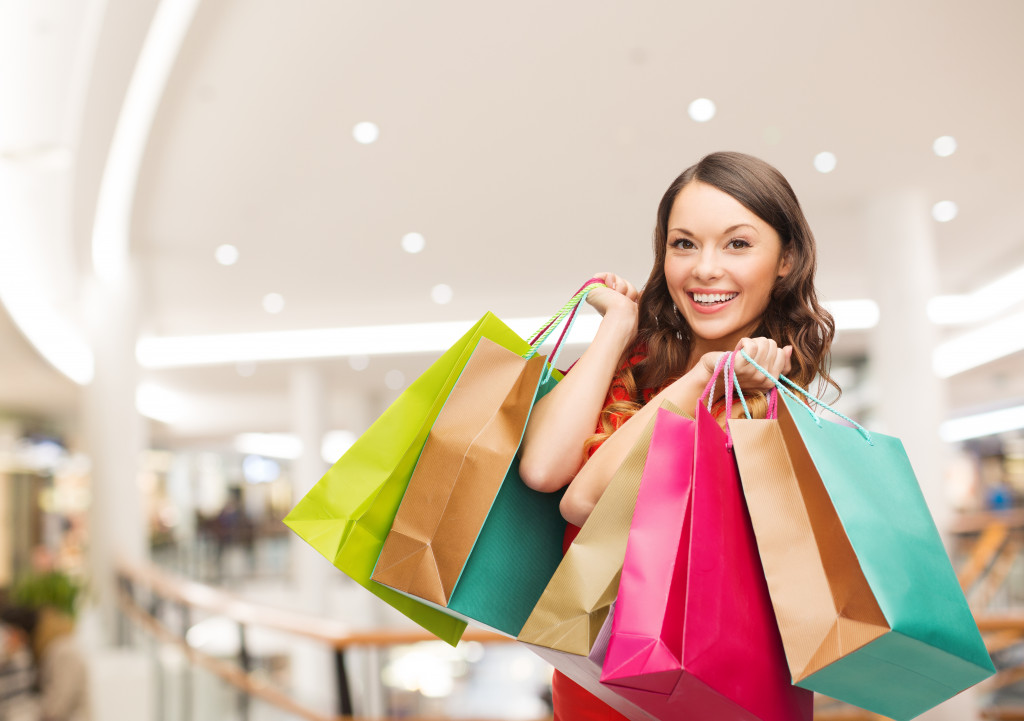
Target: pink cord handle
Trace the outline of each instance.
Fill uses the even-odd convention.
[[[545,334],[552,326],[561,321],[557,314],[551,318],[547,324],[537,331],[533,337],[528,341],[531,346],[535,344],[537,340]],[[602,280],[593,276],[581,286],[574,294],[574,296],[578,294],[591,285],[599,284],[603,284]],[[578,305],[573,308],[574,313]],[[563,334],[564,337],[564,329]]]
[[[709,381],[700,398],[700,402],[708,401],[708,410],[710,411],[713,400],[713,392],[716,385],[718,376],[726,362],[730,354],[725,352],[719,359],[716,364],[715,368]]]

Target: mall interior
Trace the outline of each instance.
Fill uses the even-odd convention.
[[[997,673],[919,716],[926,720],[1024,719],[1024,184],[1023,4],[1017,0],[863,2],[539,2],[272,0],[1,0],[0,5],[0,603],[32,611],[37,630],[47,618],[77,665],[78,698],[62,713],[46,709],[46,654],[11,620],[0,626],[0,720],[180,721],[415,718],[539,721],[551,717],[551,665],[514,638],[472,624],[456,647],[442,642],[355,582],[282,521],[326,473],[484,313],[492,312],[525,339],[593,275],[607,270],[642,287],[652,266],[651,238],[660,196],[682,170],[714,150],[740,151],[770,162],[791,182],[817,240],[817,294],[836,321],[830,373],[843,391],[823,398],[867,429],[900,439]],[[584,305],[557,364],[565,369],[591,342],[602,318]],[[887,717],[818,694],[813,718],[855,721]]]

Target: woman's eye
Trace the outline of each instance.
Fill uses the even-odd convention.
[[[728,242],[728,247],[732,249],[740,249],[750,247],[750,243],[746,240],[737,238],[732,240]]]
[[[685,238],[680,238],[671,242],[672,246],[679,249],[691,249],[695,247],[694,243],[690,240]]]

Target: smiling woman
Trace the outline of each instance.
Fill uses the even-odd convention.
[[[805,387],[817,374],[829,382],[828,353],[834,334],[834,320],[818,303],[814,286],[816,255],[814,239],[790,185],[779,172],[759,159],[737,153],[714,153],[680,174],[660,202],[654,236],[655,261],[642,295],[626,280],[611,273],[596,274],[608,287],[593,290],[586,299],[603,317],[593,342],[565,378],[534,407],[521,448],[520,474],[535,491],[566,490],[561,503],[562,515],[570,522],[565,544],[572,540],[662,402],[666,400],[685,410],[693,409],[723,353],[739,348],[774,376],[784,373]],[[556,671],[553,682],[554,721],[625,718]],[[767,390],[772,382],[740,358],[734,366],[741,387],[748,393]],[[750,405],[763,415],[764,403]]]

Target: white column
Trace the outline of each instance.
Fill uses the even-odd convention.
[[[925,193],[919,190],[901,190],[877,197],[868,207],[865,216],[867,266],[872,275],[873,295],[880,307],[880,321],[872,336],[870,348],[870,379],[873,389],[876,429],[902,439],[940,533],[948,529],[954,510],[944,482],[948,450],[939,437],[938,428],[946,413],[945,386],[932,369],[931,360],[937,337],[936,329],[927,316],[927,303],[938,291],[938,275],[933,224]],[[977,697],[968,691],[921,716],[922,721],[963,721],[977,718]]]
[[[138,296],[133,272],[118,283],[93,284],[89,289],[87,305],[90,337],[95,359],[94,381],[83,390],[82,425],[92,463],[92,490],[89,531],[89,559],[93,596],[97,602],[100,639],[112,642],[116,621],[115,564],[119,558],[134,563],[145,562],[149,558],[148,524],[139,482],[140,456],[147,443],[146,423],[136,410],[135,397],[139,371],[134,352],[138,325]]]
[[[293,431],[302,442],[302,454],[291,466],[293,498],[297,503],[327,471],[327,464],[321,459],[321,443],[326,432],[327,408],[326,390],[322,372],[312,365],[296,365],[290,370],[289,385]],[[321,644],[294,644],[292,651],[292,685],[298,698],[318,708],[334,710],[336,706],[336,692],[333,655]],[[301,610],[313,615],[328,615],[327,592],[331,573],[340,573],[316,551],[300,539],[293,536],[290,544],[291,577],[297,605]]]

